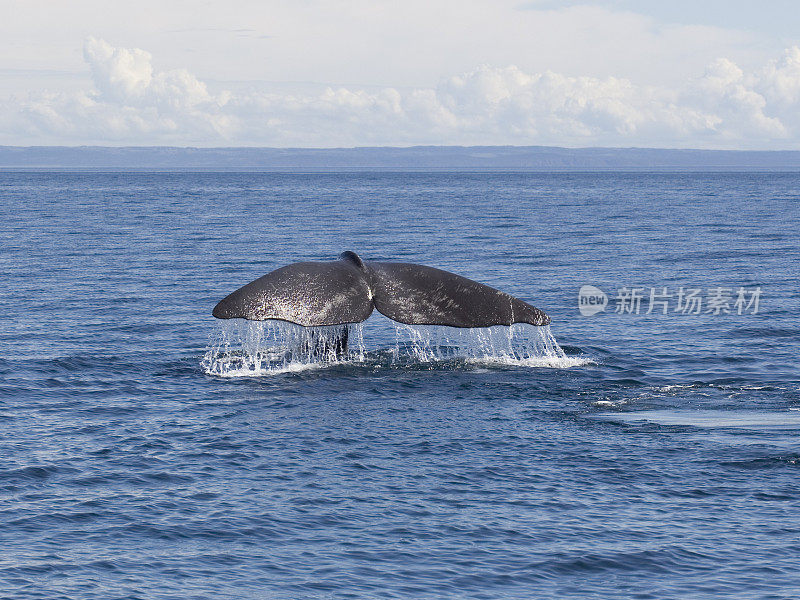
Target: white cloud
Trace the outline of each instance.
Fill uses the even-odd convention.
[[[154,67],[151,54],[141,49],[115,48],[103,40],[88,37],[82,53],[92,75],[93,89],[69,93],[41,93],[6,101],[0,127],[0,144],[128,144],[314,146],[442,144],[592,145],[745,148],[800,148],[800,49],[793,47],[761,69],[749,73],[727,58],[714,61],[703,74],[677,90],[668,87],[638,85],[625,78],[574,77],[548,71],[534,73],[514,66],[498,67],[483,66],[445,79],[435,88],[403,89],[362,89],[353,86],[329,88],[317,94],[234,93],[213,90],[185,69],[161,71]]]
[[[759,77],[747,74],[729,59],[718,59],[708,67],[703,77],[697,80],[685,93],[682,102],[696,106],[713,117],[711,132],[724,139],[734,140],[782,140],[788,137],[789,133],[779,118],[766,115],[767,100],[754,89],[759,83]]]
[[[114,144],[137,143],[171,144],[204,143],[222,139],[230,132],[231,117],[222,110],[229,97],[225,94],[210,95],[205,84],[183,69],[161,72],[154,72],[151,54],[141,49],[114,48],[105,41],[89,37],[84,45],[84,58],[91,71],[94,89],[82,92],[58,94],[35,94],[10,109],[16,113],[17,119],[10,119],[2,131],[7,139],[19,136],[33,139],[29,143],[110,143]]]
[[[3,0],[0,24],[0,55],[5,68],[75,72],[81,69],[81,53],[75,49],[75,37],[99,32],[123,46],[145,47],[167,68],[184,67],[205,81],[303,81],[415,87],[434,87],[441,76],[467,71],[481,64],[503,65],[515,64],[529,74],[549,69],[569,75],[617,76],[651,84],[674,84],[688,69],[697,72],[719,55],[739,61],[759,60],[785,47],[773,36],[759,36],[747,31],[696,24],[691,6],[681,11],[690,25],[679,25],[648,14],[651,2],[623,3],[636,9],[621,10],[621,3],[547,2],[547,6],[522,9],[526,0],[340,0],[336,2],[321,0],[231,0],[225,3],[184,0],[139,0],[135,5],[97,0]],[[28,90],[32,84],[19,81],[14,86],[15,91]],[[748,12],[766,12],[755,7]]]
[[[754,89],[765,99],[767,114],[774,116],[788,129],[787,136],[795,141],[800,131],[800,48],[793,47],[786,50],[781,58],[770,62],[753,84]]]
[[[91,69],[93,81],[100,95],[111,101],[127,102],[144,96],[152,82],[153,70],[151,62],[152,56],[143,50],[137,49],[114,48],[104,41],[89,37],[85,43],[83,53],[84,59]]]

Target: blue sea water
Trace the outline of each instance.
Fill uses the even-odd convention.
[[[639,599],[800,598],[800,173],[206,173],[2,172],[0,184],[0,598],[95,599],[511,598]],[[363,327],[366,359],[305,370],[226,378],[207,373],[202,361],[225,326],[210,317],[214,303],[237,287],[291,261],[331,259],[347,248],[367,259],[406,260],[443,268],[505,290],[547,311],[567,359],[561,364],[460,360],[391,360],[399,345],[390,322],[376,314]],[[592,284],[610,297],[605,311],[587,317],[578,312],[578,289]],[[679,289],[701,289],[700,314],[675,310]],[[728,312],[707,312],[711,289],[729,288]],[[623,288],[644,290],[640,311],[623,312]],[[659,305],[648,314],[650,289],[671,294],[665,315]],[[758,307],[734,306],[739,288],[760,294]]]

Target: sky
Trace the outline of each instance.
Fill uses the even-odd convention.
[[[557,0],[378,0],[140,1],[130,4],[90,0],[0,0],[0,145],[114,145],[323,147],[439,145],[528,145],[745,149],[800,149],[800,9],[795,0],[743,1]]]

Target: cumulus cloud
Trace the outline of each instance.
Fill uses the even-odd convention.
[[[622,78],[573,77],[552,72],[528,73],[514,66],[496,67],[485,66],[443,79],[436,88],[406,90],[384,89],[329,88],[318,94],[233,93],[211,89],[186,70],[157,71],[150,54],[142,49],[116,48],[101,39],[88,38],[82,53],[92,75],[93,88],[79,93],[42,93],[6,101],[0,126],[1,143],[325,146],[435,144],[602,145],[743,148],[800,148],[800,48],[792,48],[757,72],[748,73],[728,59],[719,59],[680,89],[639,85]]]

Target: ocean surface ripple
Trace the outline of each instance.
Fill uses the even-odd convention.
[[[800,175],[791,173],[122,173],[0,172],[0,258],[4,275],[0,283],[0,598],[282,599],[327,598],[779,599],[800,597],[800,319]],[[507,291],[549,312],[558,350],[547,362],[516,355],[449,354],[456,332],[403,332],[377,314],[363,325],[360,360],[224,378],[207,363],[225,332],[209,313],[217,300],[244,283],[288,262],[332,258],[347,248],[373,260],[404,260],[444,268]],[[620,288],[761,288],[757,314],[615,313],[581,316],[576,299],[582,285],[595,285],[613,300]],[[546,337],[536,352],[556,352]]]

